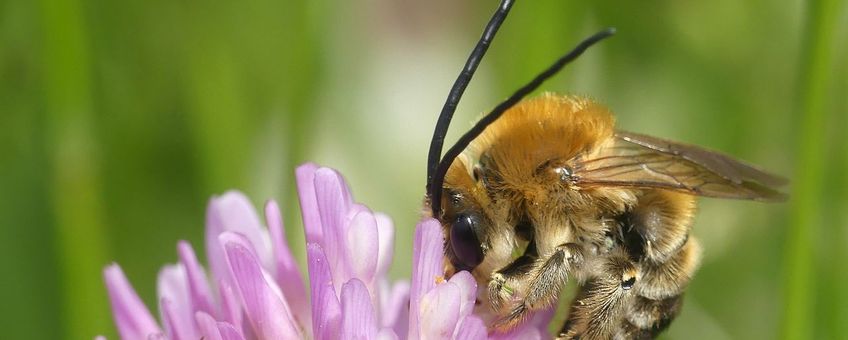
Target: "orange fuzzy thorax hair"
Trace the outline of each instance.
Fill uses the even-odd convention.
[[[614,119],[607,108],[585,97],[573,96],[564,96],[550,93],[546,93],[538,97],[523,101],[504,113],[501,117],[486,129],[469,147],[467,156],[473,159],[484,157],[495,166],[504,178],[533,178],[534,165],[540,165],[548,161],[558,159],[569,159],[581,152],[590,150],[614,135]]]

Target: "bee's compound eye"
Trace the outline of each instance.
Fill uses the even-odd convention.
[[[472,215],[460,214],[456,219],[451,227],[450,233],[451,245],[455,258],[454,265],[460,270],[470,270],[474,268],[482,261],[484,256],[481,244],[475,231],[479,226],[478,219]]]

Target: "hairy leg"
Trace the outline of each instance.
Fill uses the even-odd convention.
[[[504,302],[512,299],[523,278],[531,271],[537,260],[538,256],[535,243],[531,241],[525,250],[524,254],[505,267],[493,273],[488,285],[488,296],[494,310],[497,311],[501,309]]]
[[[556,247],[551,253],[536,259],[532,264],[529,271],[523,276],[516,278],[517,286],[521,288],[521,296],[517,299],[513,299],[501,302],[503,309],[508,310],[506,316],[496,322],[495,329],[508,329],[521,322],[530,312],[548,307],[558,298],[559,294],[567,280],[567,274],[572,271],[583,262],[584,254],[582,247],[575,243],[567,243]]]
[[[600,273],[587,281],[581,288],[571,305],[568,318],[558,336],[559,339],[608,339],[613,337],[619,328],[627,307],[631,302],[634,296],[632,289],[637,283],[638,271],[637,267],[624,252],[614,252],[604,259],[599,268]]]

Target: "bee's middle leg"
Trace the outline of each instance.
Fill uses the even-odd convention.
[[[606,339],[615,338],[615,332],[621,323],[626,306],[630,305],[634,295],[632,289],[637,282],[640,271],[637,263],[633,262],[624,251],[620,250],[611,253],[601,259],[601,264],[598,268],[599,272],[588,279],[581,287],[571,305],[567,319],[556,339]]]
[[[520,322],[532,311],[541,309],[550,306],[558,297],[567,280],[567,274],[582,263],[584,258],[583,248],[575,243],[566,243],[556,247],[550,254],[537,258],[530,267],[527,273],[520,278],[523,296],[516,300],[510,300],[508,305],[509,311],[507,315],[496,323],[495,328],[508,329]]]

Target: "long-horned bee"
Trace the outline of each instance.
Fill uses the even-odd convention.
[[[448,96],[432,139],[428,162],[427,213],[440,220],[446,241],[446,275],[468,269],[484,289],[479,302],[491,315],[491,328],[502,331],[514,327],[534,311],[552,307],[570,276],[580,285],[558,337],[568,339],[653,338],[668,326],[680,309],[683,293],[699,264],[700,252],[698,241],[689,234],[698,196],[769,201],[781,200],[784,195],[776,190],[785,180],[727,156],[698,147],[616,129],[609,109],[585,97],[546,94],[527,100],[522,99],[593,44],[613,34],[612,28],[600,32],[585,40],[484,117],[442,156],[443,139],[460,97],[514,1],[502,0]]]

